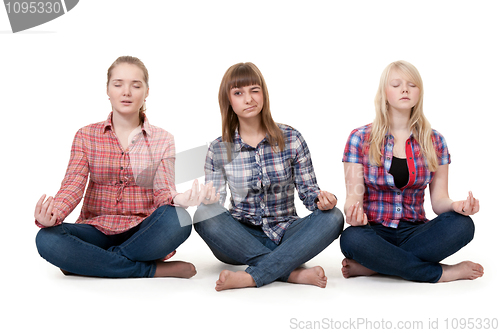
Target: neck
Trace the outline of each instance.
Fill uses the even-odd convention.
[[[398,110],[393,108],[389,108],[388,113],[389,111],[390,127],[392,131],[410,131],[410,125],[409,123],[411,110]]]
[[[239,118],[239,127],[238,131],[241,136],[252,136],[261,135],[265,132],[261,122],[261,117],[252,117],[254,118],[247,119],[243,118]]]
[[[138,114],[135,114],[125,115],[115,111],[113,112],[112,121],[113,127],[115,131],[131,131],[136,128],[141,124]]]

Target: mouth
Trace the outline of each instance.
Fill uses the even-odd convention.
[[[399,100],[408,101],[411,99],[407,97],[404,97]]]
[[[257,107],[255,106],[251,106],[251,107],[244,109],[244,111],[252,111]]]
[[[122,100],[121,103],[125,105],[129,105],[132,104],[132,101],[126,100]]]

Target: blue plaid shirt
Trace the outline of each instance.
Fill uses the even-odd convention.
[[[213,181],[214,187],[220,195],[220,204],[224,206],[226,195],[226,186],[228,183],[231,193],[229,211],[234,218],[241,222],[261,226],[266,235],[278,245],[286,230],[292,222],[298,219],[294,203],[294,189],[297,189],[299,197],[307,208],[312,211],[317,208],[315,201],[320,190],[317,184],[309,149],[301,134],[296,130],[286,125],[278,124],[283,133],[285,144],[284,151],[279,151],[279,146],[272,147],[266,137],[254,148],[243,142],[237,130],[235,134],[233,143],[224,143],[220,137],[211,143],[207,153],[205,165],[205,183]]]

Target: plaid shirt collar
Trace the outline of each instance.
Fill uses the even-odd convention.
[[[151,127],[147,118],[145,114],[144,115],[144,121],[142,125],[142,130],[149,138],[152,134]],[[112,118],[113,112],[110,112],[109,116],[108,114],[108,117],[104,123],[103,132],[104,133],[108,130],[112,130]]]
[[[244,142],[243,140],[239,134],[238,127],[235,130],[235,132],[233,138],[234,150],[237,151],[241,151],[242,148],[247,148],[254,149],[257,147],[253,147]],[[258,145],[266,143],[269,143],[267,136],[258,144]]]

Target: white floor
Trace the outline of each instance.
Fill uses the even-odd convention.
[[[329,279],[326,289],[276,282],[264,287],[216,292],[214,286],[220,271],[227,268],[235,269],[216,260],[196,232],[178,250],[175,259],[190,261],[196,265],[198,274],[191,279],[103,279],[65,276],[57,269],[38,256],[34,243],[37,228],[32,225],[16,226],[10,223],[2,234],[2,303],[7,306],[2,311],[0,327],[12,327],[8,332],[25,332],[43,328],[45,332],[105,332],[110,331],[131,332],[156,330],[174,332],[202,332],[210,328],[255,332],[285,332],[314,327],[321,330],[346,329],[361,331],[370,328],[377,330],[384,328],[396,329],[399,324],[420,332],[439,326],[439,331],[443,330],[448,319],[448,327],[460,325],[459,318],[499,318],[497,303],[499,294],[497,265],[492,256],[491,245],[486,240],[490,236],[480,232],[472,243],[444,262],[451,263],[469,259],[482,263],[486,271],[484,278],[473,281],[461,281],[444,284],[421,284],[388,277],[379,277],[344,279],[340,272],[341,255],[337,241],[306,265],[323,265]],[[30,236],[15,240],[8,237],[15,228]],[[6,248],[10,244],[19,243],[19,248]],[[484,230],[480,224],[477,229]]]
[[[2,282],[0,286],[0,332],[15,332],[204,332],[217,327],[223,331],[264,332],[285,332],[311,328],[333,331],[339,327],[353,331],[373,330],[412,331],[493,331],[484,329],[461,330],[463,320],[473,319],[473,327],[487,326],[487,319],[500,318],[498,306],[499,293],[498,248],[498,181],[496,177],[495,146],[500,113],[497,98],[499,86],[498,9],[498,1],[387,1],[152,1],[81,1],[69,14],[25,33],[11,34],[6,13],[0,9],[0,43],[2,51],[0,91],[3,116],[0,206],[0,257]],[[340,208],[345,200],[342,154],[349,131],[373,120],[373,100],[382,69],[393,60],[404,59],[418,67],[425,82],[425,112],[434,127],[445,136],[451,151],[450,196],[457,200],[465,199],[470,189],[481,202],[481,212],[475,216],[476,236],[472,243],[444,262],[449,264],[469,259],[483,264],[486,273],[482,279],[441,284],[419,284],[386,277],[344,279],[340,272],[342,257],[337,240],[307,266],[322,265],[330,281],[325,289],[276,282],[263,288],[215,292],[214,287],[220,271],[229,267],[219,263],[196,233],[179,248],[175,259],[194,262],[199,273],[190,280],[170,279],[100,279],[66,276],[38,256],[34,241],[37,230],[33,222],[34,205],[42,194],[55,195],[65,172],[72,138],[81,126],[106,119],[110,108],[104,86],[106,69],[116,57],[128,54],[142,58],[151,73],[151,92],[147,100],[149,120],[174,134],[178,153],[199,146],[220,136],[220,115],[216,96],[225,69],[239,61],[252,61],[263,71],[271,95],[274,120],[294,126],[306,137],[321,188],[338,194]],[[66,221],[75,221],[79,207]]]

